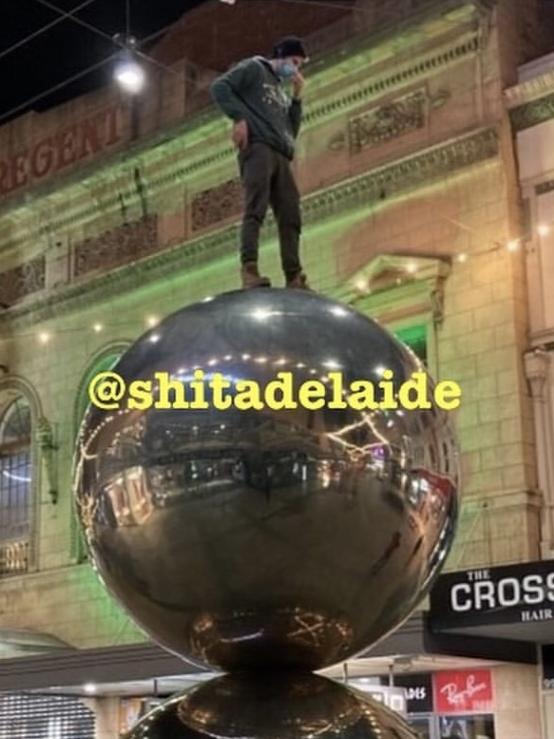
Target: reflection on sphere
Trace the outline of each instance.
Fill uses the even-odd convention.
[[[308,674],[263,674],[250,677],[242,675],[226,675],[195,688],[183,695],[176,696],[152,711],[127,735],[126,739],[206,739],[211,736],[220,739],[316,739],[418,739],[401,718],[381,704],[360,693],[321,677]]]
[[[347,658],[373,644],[405,619],[427,591],[451,544],[456,514],[457,462],[448,413],[436,409],[411,411],[298,410],[141,410],[102,411],[91,407],[82,426],[76,462],[76,493],[79,512],[93,561],[107,587],[142,628],[164,647],[197,662],[230,669],[284,666],[317,669]],[[416,357],[375,322],[322,296],[302,291],[263,289],[230,293],[180,310],[138,340],[113,369],[128,381],[152,378],[158,371],[186,381],[197,368],[235,380],[252,378],[264,386],[282,370],[292,371],[296,382],[326,377],[329,371],[342,371],[346,385],[357,379],[378,380],[383,367],[391,369],[398,384],[422,368]]]

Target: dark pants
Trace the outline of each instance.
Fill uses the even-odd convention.
[[[299,238],[301,230],[300,197],[291,169],[289,160],[262,142],[253,142],[238,154],[239,167],[245,196],[245,209],[242,227],[241,242],[241,263],[258,261],[259,234],[270,203],[278,226],[282,268],[287,278],[294,277],[301,269],[299,258]]]

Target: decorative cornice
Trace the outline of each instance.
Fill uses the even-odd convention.
[[[554,91],[549,94],[532,101],[511,109],[509,113],[513,128],[517,132],[527,129],[545,121],[554,118]]]
[[[45,285],[45,256],[40,256],[17,266],[0,274],[0,305],[9,305],[16,301],[21,299],[28,295],[44,289]]]
[[[315,223],[323,217],[335,216],[347,209],[362,206],[412,189],[494,156],[498,155],[498,136],[493,128],[481,130],[473,134],[431,148],[412,156],[378,168],[307,198],[303,202],[303,219],[305,223]]]
[[[538,196],[545,194],[554,190],[554,180],[551,179],[540,183],[535,186],[535,194]]]
[[[498,137],[494,128],[480,130],[472,134],[431,148],[416,155],[373,170],[306,197],[302,205],[304,224],[312,224],[344,214],[347,210],[371,207],[375,202],[416,188],[498,155]],[[76,282],[49,294],[38,300],[14,307],[0,318],[0,328],[26,325],[57,316],[71,308],[85,307],[97,300],[102,300],[178,272],[191,271],[203,264],[213,262],[237,251],[240,225],[235,223],[230,226],[186,242],[170,249],[145,258],[83,282]],[[274,216],[269,215],[262,235],[266,239],[276,236]]]
[[[554,92],[554,70],[550,70],[545,72],[504,90],[504,96],[508,108],[516,108],[527,104]]]
[[[332,115],[362,105],[364,102],[384,96],[391,90],[398,89],[424,77],[453,62],[458,62],[465,57],[477,52],[479,45],[478,36],[473,34],[464,41],[457,43],[437,53],[429,54],[420,58],[414,63],[402,65],[386,76],[374,77],[365,87],[359,87],[329,101],[308,107],[305,113],[303,125],[307,126]]]
[[[147,215],[139,220],[127,223],[117,228],[109,230],[96,239],[88,239],[74,246],[72,257],[72,278],[77,279],[83,275],[96,272],[103,272],[143,257],[160,249],[157,235],[158,215]]]
[[[49,233],[60,231],[74,223],[88,220],[100,211],[104,213],[119,208],[122,199],[128,204],[137,204],[140,199],[135,186],[131,189],[114,191],[113,195],[94,204],[76,209],[59,218],[49,220],[47,224],[39,228],[38,235],[43,236]],[[210,154],[186,163],[182,163],[171,167],[158,177],[149,178],[145,189],[151,195],[169,185],[177,183],[185,183],[194,173],[226,160],[236,155],[233,147],[228,145],[223,148],[214,151]],[[175,159],[170,157],[171,162],[174,163]],[[22,240],[26,241],[28,236]]]
[[[224,182],[197,194],[190,203],[191,209],[191,231],[196,232],[236,215],[243,197],[240,179],[236,178]]]
[[[226,142],[211,146],[208,154],[204,153],[191,160],[182,162],[176,157],[167,156],[167,165],[162,172],[150,177],[148,173],[147,156],[155,166],[154,157],[160,147],[169,144],[176,153],[190,151],[190,136],[198,137],[203,127],[214,126],[221,117],[214,107],[202,111],[180,126],[148,139],[104,159],[101,163],[102,168],[120,166],[128,172],[127,185],[122,189],[112,189],[110,195],[94,203],[79,204],[65,208],[62,215],[48,219],[47,224],[39,226],[36,235],[40,238],[94,218],[99,213],[115,212],[120,209],[121,199],[129,206],[139,204],[139,195],[131,176],[133,168],[139,167],[146,178],[145,189],[148,197],[156,197],[156,193],[171,185],[186,183],[191,176],[227,162],[236,156],[235,149]],[[306,132],[327,118],[362,108],[367,102],[379,99],[391,92],[413,84],[437,72],[441,68],[478,52],[479,42],[477,32],[466,30],[464,34],[433,52],[419,57],[416,61],[400,65],[391,73],[370,76],[366,85],[352,84],[342,93],[324,101],[305,105],[302,131]],[[50,183],[47,189],[27,192],[15,207],[29,208],[35,197],[63,196],[59,182]],[[88,168],[71,175],[65,182],[68,187],[85,185],[84,178],[95,178],[99,169]],[[29,238],[28,233],[1,245],[0,249],[14,248],[27,242]],[[370,37],[363,44],[370,46]]]

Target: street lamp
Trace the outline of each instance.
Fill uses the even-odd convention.
[[[121,89],[130,94],[137,94],[143,90],[146,80],[146,76],[142,65],[137,61],[137,57],[135,52],[136,42],[136,38],[128,36],[122,40],[119,34],[113,39],[123,47],[114,69],[114,78]]]

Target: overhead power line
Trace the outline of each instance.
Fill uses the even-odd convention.
[[[70,11],[62,11],[62,15],[15,43],[6,49],[0,50],[0,59],[6,56],[22,46],[26,45],[28,43],[71,16],[96,1],[97,0],[86,0]]]
[[[0,115],[0,123],[4,120],[12,116],[37,101],[61,89],[67,85],[83,77],[116,58],[117,54],[115,53],[77,73],[49,88]]]
[[[35,0],[40,4],[59,14],[59,17],[44,26],[6,49],[0,51],[0,59],[9,54],[63,21],[70,20],[84,28],[100,36],[114,45],[119,51],[126,48],[120,35],[115,37],[92,24],[79,18],[76,14],[97,0],[86,0],[71,10],[65,11],[48,0]],[[111,55],[28,99],[0,115],[0,123],[38,101],[87,75],[117,57],[117,52]],[[278,0],[288,4],[301,4],[306,6],[339,9],[351,12],[364,12],[362,8],[357,8],[353,5],[341,5],[339,0]],[[137,41],[137,47],[141,47],[182,24],[182,17],[155,32]],[[135,48],[135,54],[142,59],[166,72],[177,74],[183,73],[169,67],[153,57]],[[130,26],[130,7],[129,0],[125,0],[126,4],[126,27],[128,32]],[[248,2],[267,2],[267,0],[248,0]],[[237,4],[247,0],[237,0]]]

